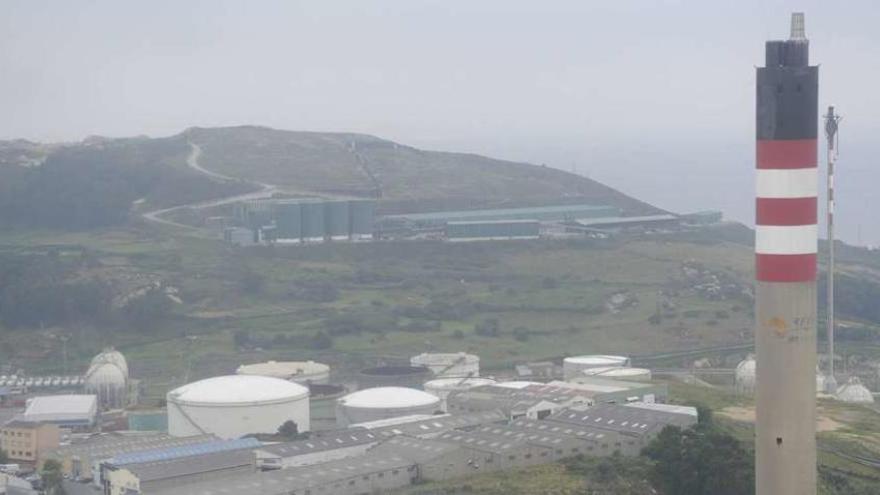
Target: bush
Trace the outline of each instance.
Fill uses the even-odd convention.
[[[498,318],[490,318],[478,323],[474,326],[474,334],[485,337],[498,337],[500,334],[500,324]]]
[[[520,342],[524,342],[528,341],[530,333],[529,329],[522,326],[519,326],[513,329],[512,333],[515,339]]]
[[[458,329],[452,333],[452,338],[457,339],[459,340],[464,339],[465,336],[462,330]]]

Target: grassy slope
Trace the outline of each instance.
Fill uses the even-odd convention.
[[[469,154],[424,151],[366,135],[283,131],[259,127],[233,127],[206,129],[196,128],[186,131],[185,135],[203,148],[203,166],[226,175],[279,185],[294,192],[371,196],[379,188],[383,199],[393,201],[443,201],[443,207],[459,207],[510,204],[527,204],[533,200],[578,201],[616,205],[631,213],[654,213],[657,209],[589,179],[545,167],[505,161]]]

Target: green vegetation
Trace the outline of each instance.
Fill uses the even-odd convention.
[[[44,491],[48,495],[65,495],[65,491],[63,487],[63,482],[62,467],[60,463],[53,459],[49,459],[44,464],[40,473]]]

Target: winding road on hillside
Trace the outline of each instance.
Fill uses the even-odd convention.
[[[201,209],[214,207],[242,201],[271,198],[276,193],[280,191],[277,185],[248,181],[260,189],[253,192],[231,196],[223,198],[187,204],[145,212],[142,216],[146,220],[154,223],[189,229],[197,229],[195,227],[163,218],[164,215],[186,208]],[[238,178],[228,176],[203,168],[199,162],[202,152],[201,148],[193,142],[189,142],[191,149],[186,161],[187,166],[214,179],[226,182],[241,182]]]

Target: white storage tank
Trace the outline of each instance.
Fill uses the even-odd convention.
[[[232,439],[253,433],[276,433],[279,427],[288,420],[295,421],[300,432],[310,431],[309,391],[306,387],[279,378],[243,375],[230,375],[210,378],[185,385],[167,393],[168,432],[173,436],[188,436],[204,434],[213,434],[225,439]]]
[[[479,376],[480,370],[480,361],[479,356],[462,352],[455,353],[423,353],[412,357],[410,361],[412,366],[421,366],[429,368],[434,375],[439,378],[454,377],[462,378],[467,377],[475,377]]]
[[[336,400],[336,415],[337,425],[342,428],[355,424],[403,416],[422,414],[433,414],[440,411],[440,399],[434,395],[423,391],[405,387],[378,387],[360,390]]]
[[[102,364],[109,363],[116,365],[123,373],[126,380],[129,378],[129,370],[126,359],[123,354],[111,347],[109,347],[104,349],[101,353],[95,356],[90,363],[90,368],[95,367]]]
[[[520,390],[532,385],[542,385],[542,383],[533,381],[507,381],[503,382],[499,382],[494,385],[504,388],[516,389],[520,389]]]
[[[753,354],[749,354],[746,358],[738,364],[735,370],[735,389],[738,394],[749,396],[754,394],[756,383],[756,362]]]
[[[441,400],[440,407],[441,411],[447,412],[447,406],[446,399],[449,394],[455,391],[467,390],[474,387],[497,384],[494,379],[475,377],[473,378],[440,378],[426,382],[424,386],[425,391],[437,397]]]
[[[628,381],[647,382],[651,380],[652,376],[651,370],[644,368],[622,367],[602,367],[600,368],[591,368],[583,371],[582,374],[586,376],[591,376]]]
[[[119,409],[128,406],[128,393],[127,378],[125,372],[116,364],[112,362],[98,362],[90,367],[85,376],[85,392],[98,396],[98,402],[101,408],[105,410],[110,409]]]
[[[839,387],[836,394],[838,399],[844,402],[853,403],[874,403],[874,399],[873,395],[867,387],[865,387],[857,377],[851,377],[843,386]]]
[[[604,355],[585,355],[581,356],[568,357],[563,360],[563,375],[565,380],[583,376],[583,371],[594,368],[625,367],[629,366],[629,358],[624,356]]]
[[[329,383],[330,368],[328,365],[312,361],[267,361],[267,362],[238,366],[236,373],[240,375],[252,375],[273,377],[283,379],[304,385],[313,384],[325,384]]]

